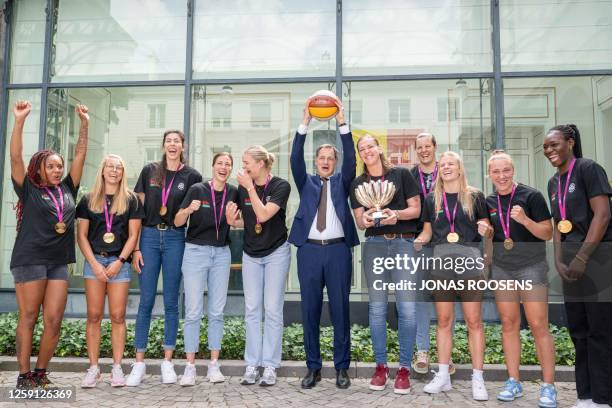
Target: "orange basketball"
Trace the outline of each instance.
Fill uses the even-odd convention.
[[[308,107],[310,115],[314,118],[321,121],[326,121],[331,119],[337,114],[338,110],[336,103],[336,95],[330,91],[324,90],[319,90],[312,95]]]

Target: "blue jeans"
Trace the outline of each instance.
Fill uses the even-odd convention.
[[[412,257],[416,254],[411,239],[403,239],[399,238],[388,240],[381,236],[367,237],[362,252],[364,270],[368,284],[369,300],[369,322],[375,359],[377,364],[387,364],[387,326],[388,290],[374,281],[381,281],[385,283],[397,283],[405,281],[417,282],[417,274],[403,268],[395,268],[387,269],[383,272],[373,272],[371,267],[374,263],[374,258],[381,257],[394,258],[398,255]],[[398,337],[400,352],[400,367],[410,367],[412,358],[416,335],[416,310],[415,293],[405,290],[396,290],[395,294],[398,317]]]
[[[246,342],[244,357],[246,365],[256,367],[280,367],[281,359],[283,327],[283,307],[286,284],[291,258],[290,244],[286,242],[270,254],[261,258],[254,258],[244,253],[243,257],[242,272],[245,306]],[[263,332],[262,338],[262,317],[264,317]]]
[[[130,263],[125,262],[118,273],[112,278],[108,279],[108,283],[122,283],[131,281],[132,273],[132,268]],[[98,254],[94,254],[95,259],[99,263],[105,268],[117,260],[117,256],[113,256],[105,257]],[[89,262],[85,261],[84,263],[83,274],[84,279],[91,279],[95,280],[99,279],[95,275]]]
[[[204,291],[207,290],[208,328],[208,350],[220,350],[224,326],[224,308],[226,303],[231,260],[231,255],[229,246],[218,247],[214,246],[186,243],[183,259],[182,268],[184,282],[185,302],[184,339],[186,353],[197,353],[199,349],[200,331],[201,320],[203,315]]]
[[[140,293],[140,300],[136,322],[135,339],[135,347],[137,352],[145,352],[147,347],[152,311],[155,301],[160,271],[162,270],[163,295],[165,320],[164,329],[164,342],[163,349],[168,350],[174,350],[176,343],[179,321],[179,308],[178,304],[180,287],[182,275],[181,268],[185,244],[185,228],[159,230],[154,227],[143,227],[141,231],[140,244],[144,265],[139,275]]]
[[[430,347],[430,338],[429,331],[430,333],[431,315],[432,303],[428,302],[416,302],[416,343],[418,351],[429,351]]]

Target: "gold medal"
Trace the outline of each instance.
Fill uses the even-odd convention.
[[[64,234],[66,231],[67,227],[65,223],[63,222],[57,222],[54,227],[57,234]]]
[[[459,236],[457,233],[453,232],[452,232],[447,235],[447,241],[450,243],[457,243],[459,240]]]
[[[111,232],[108,232],[103,235],[103,241],[108,244],[114,242],[115,238],[115,234]]]
[[[514,243],[512,239],[510,238],[506,238],[503,244],[505,249],[508,250],[512,250],[514,246]]]
[[[255,226],[255,233],[257,234],[261,234],[263,229],[261,224],[259,223],[258,222]]]
[[[159,211],[159,213],[161,216],[165,216],[167,213],[167,206],[163,205],[163,207],[162,205]]]
[[[566,234],[572,231],[573,226],[570,220],[561,220],[557,225],[557,227],[560,232],[564,234]]]

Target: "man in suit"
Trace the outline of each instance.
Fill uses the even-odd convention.
[[[343,151],[343,161],[340,173],[334,174],[339,152],[333,145],[325,144],[316,149],[316,175],[307,174],[304,156],[304,144],[311,117],[308,111],[308,100],[305,107],[303,123],[299,126],[295,136],[291,153],[291,168],[300,196],[300,204],[290,232],[289,241],[297,247],[297,259],[304,330],[304,341],[308,371],[301,384],[302,388],[312,388],[321,379],[320,332],[320,321],[323,299],[323,288],[326,287],[329,301],[329,311],[334,329],[334,363],[336,370],[336,387],[348,388],[351,382],[347,372],[350,362],[350,338],[349,299],[352,271],[352,247],[360,244],[347,199],[350,186],[356,172],[356,160],[352,135],[344,119],[342,103],[337,99],[338,112],[335,118],[339,127]]]

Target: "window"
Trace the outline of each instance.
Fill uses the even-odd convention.
[[[148,104],[148,127],[151,129],[161,129],[165,128],[166,105],[162,104]]]
[[[410,100],[404,99],[393,99],[388,101],[389,113],[389,122],[396,124],[402,123],[406,123],[410,121]]]
[[[251,117],[251,127],[256,128],[271,128],[271,104],[266,102],[262,103],[250,103]]]
[[[219,128],[231,128],[231,119],[232,103],[213,103],[211,106],[212,119],[211,117],[212,127]]]

